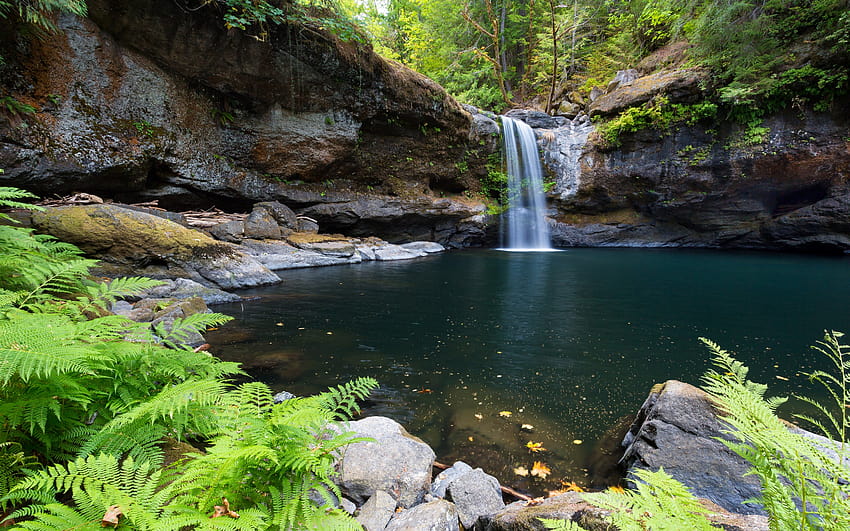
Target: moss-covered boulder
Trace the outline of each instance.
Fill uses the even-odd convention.
[[[79,246],[86,254],[125,268],[127,273],[161,277],[165,276],[189,278],[206,285],[214,285],[226,289],[248,287],[278,282],[279,278],[262,264],[233,245],[217,241],[204,234],[159,217],[109,204],[55,207],[33,215],[33,224],[38,230]]]
[[[659,95],[664,95],[672,102],[691,102],[699,100],[703,95],[703,85],[707,78],[707,73],[698,67],[663,71],[635,79],[626,81],[618,80],[609,92],[594,100],[588,110],[591,117],[598,115],[612,115],[624,110],[629,107],[639,105],[646,102]]]

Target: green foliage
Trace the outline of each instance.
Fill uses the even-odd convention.
[[[694,531],[709,531],[718,529],[709,523],[706,517],[708,512],[685,486],[660,469],[656,471],[640,470],[635,471],[636,489],[617,492],[611,490],[585,495],[585,500],[599,507],[612,510],[610,522],[622,531],[643,531],[649,529],[655,531],[677,531],[686,529]]]
[[[648,129],[656,129],[663,135],[669,134],[673,126],[679,124],[693,125],[699,122],[712,119],[716,115],[717,106],[710,102],[702,102],[694,104],[670,104],[666,97],[661,96],[639,107],[630,107],[615,118],[600,125],[598,129],[600,136],[608,145],[615,147],[620,145],[622,135]]]
[[[107,507],[117,506],[122,514],[119,529],[157,530],[359,528],[347,514],[311,503],[309,492],[341,495],[330,480],[335,457],[343,446],[356,440],[339,422],[358,412],[357,402],[378,385],[373,379],[362,378],[312,397],[296,398],[274,406],[271,392],[264,384],[248,383],[235,388],[227,378],[243,374],[236,363],[223,362],[183,344],[189,335],[230,320],[221,314],[197,314],[175,321],[168,327],[136,323],[107,312],[109,305],[120,297],[134,295],[159,283],[135,276],[98,284],[87,276],[93,261],[81,258],[79,249],[21,228],[2,225],[0,229],[0,501],[3,511],[11,505],[18,529],[97,529]],[[207,453],[163,470],[163,437],[193,438],[209,446]],[[238,503],[240,518],[208,518],[223,495]],[[27,206],[16,200],[32,197],[18,189],[0,188],[0,206]],[[32,471],[39,460],[47,468]]]
[[[539,518],[542,524],[543,523],[547,530],[554,531],[582,531],[585,529],[570,520],[562,520]]]
[[[786,398],[764,397],[768,386],[747,381],[747,368],[713,342],[703,339],[711,352],[716,369],[709,371],[704,378],[705,389],[718,403],[730,428],[727,432],[736,440],[723,443],[750,462],[753,473],[759,477],[762,485],[762,496],[758,501],[763,504],[770,517],[771,530],[800,529],[817,529],[840,530],[850,527],[850,476],[847,469],[840,465],[848,458],[843,438],[831,448],[820,447],[812,440],[792,430],[774,414],[777,407],[785,402]],[[813,381],[824,383],[835,401],[830,408],[807,398],[806,403],[816,404],[817,410],[827,415],[827,423],[815,422],[819,426],[829,426],[835,430],[826,433],[846,437],[847,419],[845,411],[849,364],[846,359],[848,347],[839,343],[840,334],[828,331],[818,348],[836,365],[837,374],[816,372],[811,375]],[[837,460],[830,459],[829,450],[837,452]]]
[[[37,110],[35,107],[21,102],[11,96],[6,96],[0,97],[0,108],[4,108],[10,113],[14,115],[27,114],[34,114]]]
[[[81,16],[86,16],[86,7],[85,0],[0,0],[0,18],[16,18],[22,22],[51,31],[56,29],[52,17],[53,12],[66,11]]]

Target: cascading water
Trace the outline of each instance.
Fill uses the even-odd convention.
[[[502,215],[502,249],[514,251],[541,251],[552,250],[548,225],[544,217],[546,207],[541,164],[539,159],[535,135],[531,127],[521,121],[502,116],[502,123],[508,182],[508,208]]]

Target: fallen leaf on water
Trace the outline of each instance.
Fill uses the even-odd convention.
[[[275,324],[275,325],[280,327],[284,326],[284,323],[282,322],[278,322],[276,323]]]
[[[510,417],[513,413],[510,411],[500,411],[499,414],[502,417],[506,417],[504,418]]]
[[[785,381],[789,381],[789,379],[785,377],[779,375],[775,375],[776,379],[782,380]]]
[[[535,461],[532,468],[531,473],[532,476],[536,476],[542,479],[544,479],[551,474],[551,470],[548,466],[541,462]]]
[[[423,389],[418,391],[416,391],[420,394],[428,394],[432,393],[432,390],[430,389]]]
[[[607,489],[607,490],[613,493],[621,494],[625,494],[625,490],[623,487],[619,486],[612,486]]]
[[[333,335],[333,332],[328,331],[327,333],[326,331],[326,335]]]
[[[547,449],[542,446],[542,442],[536,442],[528,441],[525,446],[532,452],[536,453],[539,452],[547,451]]]
[[[571,442],[574,444],[579,445],[583,443],[583,441],[579,439],[576,439]]]
[[[585,492],[585,489],[573,481],[569,482],[562,481],[561,484],[564,488],[563,490],[567,492]]]
[[[513,469],[514,474],[524,477],[528,476],[529,472],[528,469],[522,466]]]
[[[521,426],[521,430],[530,431],[534,430],[534,426],[530,424],[522,424]]]
[[[483,419],[483,415],[479,413],[476,413],[474,416],[475,418],[479,420]]]
[[[469,442],[474,442],[474,438],[471,436],[469,436],[468,439]]]

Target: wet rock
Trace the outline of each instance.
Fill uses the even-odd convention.
[[[678,381],[670,380],[654,388],[639,411],[635,422],[623,442],[626,449],[623,459],[630,471],[640,468],[655,470],[662,467],[664,471],[690,488],[694,495],[708,499],[729,511],[744,514],[763,514],[763,507],[746,501],[759,497],[761,490],[758,477],[746,474],[752,466],[720,441],[734,439],[723,431],[727,429],[718,419],[718,413],[708,395],[700,389]]]
[[[174,271],[181,271],[181,275],[201,283],[227,289],[255,286],[279,282],[279,278],[253,258],[230,244],[215,241],[207,235],[153,215],[105,204],[53,208],[33,214],[33,224],[40,231],[77,245],[87,254],[124,267],[135,274],[144,266],[153,263],[160,263]]]
[[[576,117],[582,110],[581,105],[568,101],[563,101],[557,105],[556,110],[556,114],[567,118],[572,119]]]
[[[464,528],[471,529],[480,517],[494,514],[505,507],[498,480],[477,468],[461,475],[449,483],[447,490],[447,498],[456,505],[459,517]]]
[[[350,423],[348,429],[360,437],[372,438],[375,442],[360,442],[351,444],[346,448],[338,465],[339,474],[335,480],[345,494],[357,503],[363,503],[381,489],[397,497],[399,506],[407,508],[414,506],[422,499],[427,492],[431,482],[431,471],[435,456],[433,450],[425,443],[406,432],[402,426],[393,420],[383,417],[368,417]]]
[[[505,116],[515,119],[523,121],[532,128],[553,129],[558,127],[563,124],[565,118],[556,116],[554,117],[549,115],[544,112],[525,109],[515,109],[505,113]]]
[[[454,505],[444,500],[435,500],[395,514],[386,528],[387,531],[459,531],[458,514]]]
[[[696,101],[702,96],[703,92],[701,85],[707,78],[707,73],[700,69],[693,68],[664,71],[638,78],[627,84],[621,83],[613,90],[593,100],[588,110],[590,116],[615,114],[629,107],[636,106],[648,101],[655,96],[663,94],[672,102],[683,102]]]
[[[356,519],[367,531],[380,531],[384,530],[394,514],[397,506],[396,500],[383,490],[379,490],[361,507]]]

